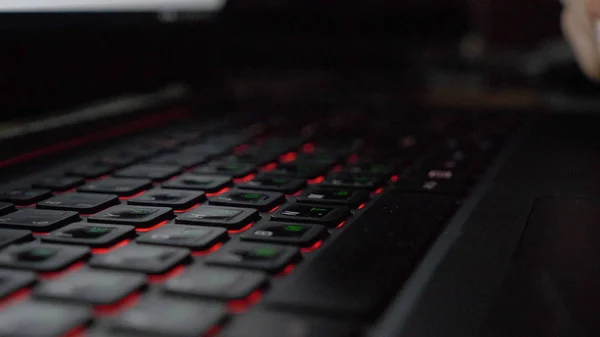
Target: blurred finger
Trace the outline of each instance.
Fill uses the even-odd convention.
[[[600,80],[600,45],[598,39],[597,25],[595,18],[600,18],[600,15],[595,15],[596,12],[600,13],[600,0],[566,0],[564,9],[561,20],[563,32],[571,46],[575,54],[584,73],[592,79]]]

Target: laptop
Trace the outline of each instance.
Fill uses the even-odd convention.
[[[379,24],[391,14],[374,10],[357,21],[355,10],[337,12],[330,6],[300,12],[315,14],[309,23],[269,2],[247,7],[241,2],[204,1],[100,1],[28,1],[2,5],[12,11],[51,10],[40,14],[8,13],[0,22],[7,48],[3,52],[3,104],[0,127],[0,337],[131,337],[135,336],[230,337],[597,336],[599,205],[598,116],[531,84],[485,72],[437,66],[421,68],[427,56],[412,54],[412,63],[388,45],[407,27]],[[456,32],[444,30],[441,43]],[[490,88],[487,94],[473,95],[481,87]]]

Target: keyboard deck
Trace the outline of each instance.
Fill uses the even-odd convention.
[[[283,127],[280,120],[264,122],[261,127],[224,129],[205,133],[200,125],[190,123],[146,134],[55,173],[38,172],[26,185],[0,190],[0,336],[76,336],[287,337],[336,337],[361,336],[411,274],[437,235],[499,152],[512,130],[511,118],[501,114],[469,114],[445,113],[390,120],[364,115],[338,115]]]

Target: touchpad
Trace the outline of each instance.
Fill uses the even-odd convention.
[[[537,201],[532,212],[510,270],[503,284],[502,290],[487,322],[484,336],[516,337],[521,336],[600,336],[600,200],[545,198]]]

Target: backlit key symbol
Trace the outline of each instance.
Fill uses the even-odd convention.
[[[431,190],[437,187],[438,183],[434,181],[427,181],[423,186],[423,188],[427,190]]]
[[[315,199],[323,199],[325,196],[321,194],[310,194],[309,193],[308,198]]]
[[[254,235],[259,236],[269,237],[273,235],[273,232],[269,231],[259,230],[254,232]]]
[[[205,218],[205,215],[203,214],[199,214],[193,213],[189,215],[189,217],[196,218]]]
[[[52,205],[59,205],[63,203],[60,201],[47,201],[44,203]]]
[[[291,211],[287,210],[283,212],[282,211],[282,215],[291,216],[296,216],[300,214],[300,212],[295,211]]]
[[[452,176],[452,171],[445,171],[437,170],[433,170],[428,173],[428,177],[431,179],[450,179]]]

